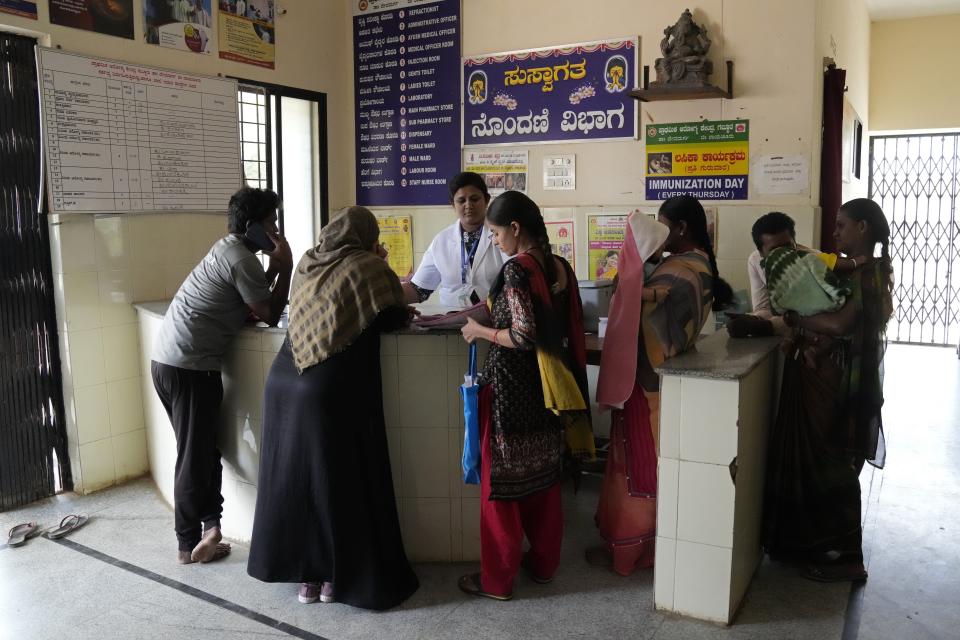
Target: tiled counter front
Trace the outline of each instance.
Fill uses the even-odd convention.
[[[463,433],[462,408],[458,390],[467,366],[467,347],[458,333],[389,334],[381,337],[381,363],[384,407],[393,478],[406,550],[412,561],[448,561],[479,560],[479,487],[463,485],[460,465]],[[262,397],[266,376],[286,334],[282,329],[250,328],[242,329],[223,366],[224,393],[219,440],[223,457],[224,533],[230,538],[242,541],[250,540],[255,505],[261,432]],[[167,502],[172,504],[175,442],[168,418],[152,386],[149,357],[167,302],[138,304],[142,360],[144,409],[151,474]],[[481,348],[480,363],[486,352]]]
[[[730,624],[761,560],[760,534],[768,433],[775,411],[780,365],[776,339],[731,340],[724,331],[699,341],[696,350],[666,362],[662,369],[657,529],[654,597],[656,608],[708,620]]]

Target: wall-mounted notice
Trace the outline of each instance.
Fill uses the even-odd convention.
[[[808,175],[809,165],[808,156],[798,154],[796,155],[772,156],[761,156],[757,161],[754,173],[757,192],[763,194],[804,194],[809,192],[809,184]]]
[[[463,63],[463,145],[515,144],[525,142],[571,141],[634,138],[636,134],[636,102],[627,93],[636,81],[636,42],[631,39],[497,54],[465,59]]]
[[[387,259],[392,270],[400,277],[405,277],[413,273],[413,262],[412,215],[391,215],[389,216],[378,216],[378,223],[380,231],[380,242],[387,250],[388,254]]]
[[[587,219],[588,227],[588,248],[589,274],[592,279],[613,279],[618,272],[619,254],[624,241],[627,215],[589,215]]]
[[[357,202],[365,206],[442,205],[449,201],[446,183],[461,162],[459,138],[460,104],[458,94],[460,54],[460,0],[361,0],[355,3],[353,19]]]
[[[4,13],[11,14],[35,20],[37,20],[37,5],[36,0],[0,0],[0,13]]]
[[[133,0],[49,0],[50,23],[134,40],[134,23]]]
[[[218,19],[219,39],[219,57],[271,69],[275,68],[275,0],[219,0],[219,15]]]
[[[575,253],[576,255],[575,234],[575,224],[574,220],[563,220],[559,221],[545,221],[551,249],[554,254],[562,257],[570,264],[572,269],[576,272]]]
[[[149,44],[206,54],[210,53],[210,41],[212,33],[211,0],[177,0],[172,3],[168,0],[143,0],[144,40]]]
[[[526,192],[528,176],[528,150],[469,149],[464,151],[463,170],[474,172],[483,176],[492,197],[511,190]]]
[[[573,154],[550,156],[543,158],[543,186],[544,190],[575,190],[576,186],[576,162],[574,153]]]
[[[93,58],[44,48],[40,49],[41,100],[51,209],[55,212],[125,212],[170,210],[225,211],[230,197],[241,185],[236,81]]]
[[[703,200],[743,200],[748,198],[749,148],[749,123],[745,120],[652,124],[646,125],[646,200],[662,200],[679,195],[690,195]]]

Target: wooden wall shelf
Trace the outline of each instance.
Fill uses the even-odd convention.
[[[726,64],[727,68],[727,86],[726,90],[716,86],[688,86],[680,85],[651,87],[649,83],[649,66],[644,66],[643,79],[643,88],[639,88],[629,91],[630,96],[640,101],[644,102],[674,100],[687,100],[717,98],[733,98],[733,61],[728,60]]]

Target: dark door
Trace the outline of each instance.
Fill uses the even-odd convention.
[[[0,512],[53,494],[60,488],[73,489],[68,458],[47,217],[38,204],[42,178],[39,102],[34,40],[0,32]]]

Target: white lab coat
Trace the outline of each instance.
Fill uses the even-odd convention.
[[[459,219],[434,237],[411,281],[419,287],[435,291],[439,296],[439,305],[463,308],[471,305],[470,294],[475,291],[481,300],[485,300],[503,264],[508,258],[492,244],[492,233],[486,227],[482,231],[472,265],[464,284],[461,277],[461,251],[462,241]]]

